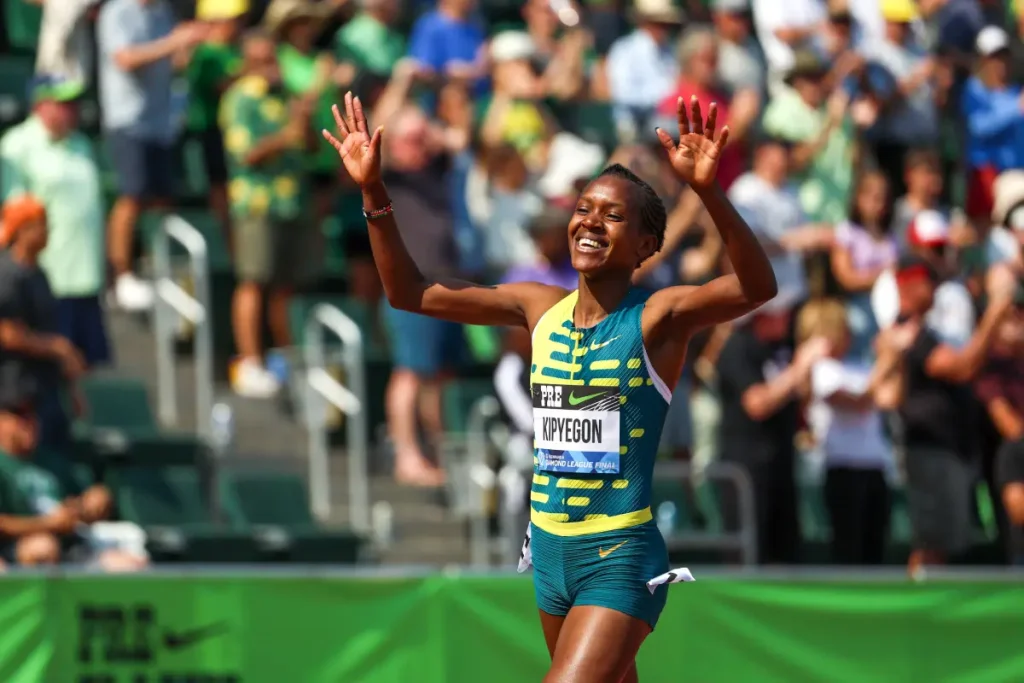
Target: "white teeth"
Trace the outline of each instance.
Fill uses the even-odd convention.
[[[579,241],[579,246],[590,249],[600,249],[601,245],[594,240],[587,238],[581,238]]]

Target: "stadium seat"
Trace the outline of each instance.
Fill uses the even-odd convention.
[[[177,466],[136,466],[116,468],[107,473],[106,481],[112,492],[121,518],[136,523],[148,533],[147,547],[154,562],[179,561],[196,563],[213,562],[256,562],[261,559],[256,543],[251,534],[239,532],[213,523],[205,480],[199,467]]]
[[[310,503],[303,478],[293,473],[276,470],[244,468],[222,468],[217,476],[219,496],[225,518],[236,529],[249,529],[253,533],[264,559],[283,560],[306,563],[354,563],[358,561],[362,544],[358,535],[345,531],[329,531],[320,529],[310,513]]]
[[[311,312],[316,305],[323,303],[335,306],[356,323],[363,335],[364,356],[368,360],[387,360],[385,337],[382,325],[376,310],[364,302],[351,297],[315,295],[296,296],[289,304],[289,323],[293,341],[296,346],[303,346],[305,342],[306,325]],[[336,345],[335,340],[331,334],[329,345]]]
[[[99,429],[114,429],[127,431],[135,435],[156,433],[158,427],[150,406],[148,394],[145,385],[136,379],[106,375],[93,375],[83,378],[78,384],[86,402],[86,414],[80,421],[90,432]]]
[[[30,52],[34,54],[36,49],[41,27],[42,9],[40,5],[31,3],[24,0],[4,0],[4,21],[7,31],[7,41],[9,46],[18,51]]]
[[[28,110],[28,85],[34,73],[34,60],[31,55],[0,55],[0,126],[5,127],[17,122],[25,116]]]
[[[444,430],[446,434],[465,434],[469,426],[469,419],[473,408],[481,398],[494,395],[494,384],[487,380],[459,380],[452,381],[444,385],[442,392],[442,412],[444,423]]]

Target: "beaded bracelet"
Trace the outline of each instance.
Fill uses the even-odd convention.
[[[364,207],[363,211],[363,215],[366,220],[374,220],[389,215],[393,213],[393,205],[390,200],[387,204],[380,208],[367,211]]]

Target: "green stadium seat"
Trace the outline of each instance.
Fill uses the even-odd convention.
[[[136,434],[156,433],[158,426],[150,406],[148,394],[145,385],[140,381],[132,378],[116,377],[105,375],[93,375],[83,378],[79,383],[79,387],[85,399],[86,405],[86,415],[80,420],[89,430],[104,429],[124,430]]]
[[[76,461],[90,464],[101,472],[109,468],[139,466],[204,466],[211,458],[208,446],[194,434],[143,432],[132,430],[100,430],[89,434],[77,435],[74,442],[73,457]]]
[[[345,531],[328,531],[320,529],[311,514],[307,490],[303,479],[294,473],[263,469],[223,468],[218,473],[219,497],[225,517],[237,529],[251,529],[265,558],[306,563],[355,563],[359,559],[362,543],[358,535]]]
[[[446,383],[442,390],[442,413],[444,424],[444,431],[448,434],[465,434],[469,426],[469,419],[473,408],[479,400],[485,397],[494,395],[494,386],[492,382],[487,380],[466,380],[460,379]]]
[[[180,561],[195,563],[218,562],[257,562],[262,559],[252,535],[215,524],[212,519],[211,508],[202,470],[195,466],[135,466],[115,468],[108,472],[106,482],[111,489],[121,518],[136,523],[148,533],[147,548],[155,562]]]
[[[24,0],[4,0],[4,21],[7,31],[7,40],[10,47],[16,50],[34,53],[36,49],[41,26],[42,12],[41,6]]]
[[[181,527],[202,526],[210,523],[212,519],[200,469],[195,466],[133,466],[114,468],[106,475],[107,482],[113,491],[122,518],[136,523],[143,527],[160,526]]]
[[[0,125],[7,126],[23,118],[29,110],[28,95],[28,85],[34,74],[34,58],[29,55],[0,55]]]

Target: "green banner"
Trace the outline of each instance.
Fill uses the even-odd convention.
[[[529,577],[342,578],[208,575],[191,577],[147,576],[10,576],[0,579],[0,681],[11,683],[509,683],[540,681],[549,661],[535,611]],[[1024,648],[1018,647],[1024,623],[1024,585],[1006,582],[866,582],[701,580],[671,587],[668,607],[638,660],[642,683],[943,683],[1018,683],[1024,680]]]

